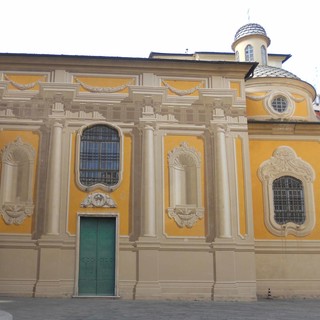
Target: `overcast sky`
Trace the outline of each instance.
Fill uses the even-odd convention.
[[[320,2],[312,0],[297,1],[287,0],[218,0],[163,0],[159,1],[145,0],[29,0],[2,0],[0,8],[2,28],[0,46],[0,53],[25,53],[138,57],[147,58],[151,52],[184,53],[188,49],[189,54],[198,51],[232,52],[231,47],[236,31],[248,21],[258,23],[264,27],[271,41],[268,53],[290,54],[293,56],[282,66],[287,70],[292,72],[315,87],[320,92],[320,16]]]

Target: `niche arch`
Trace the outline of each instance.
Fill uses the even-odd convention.
[[[33,197],[33,187],[34,167],[35,153],[34,149],[30,144],[23,142],[19,136],[15,141],[8,144],[1,152],[1,162],[2,166],[1,173],[0,208],[0,212],[6,224],[22,224],[26,217],[32,215],[34,210]]]
[[[204,213],[204,209],[201,202],[202,195],[201,194],[201,154],[188,145],[187,142],[182,142],[180,146],[174,149],[168,154],[169,168],[169,179],[170,181],[169,185],[170,191],[170,206],[168,210],[169,217],[175,220],[176,223],[181,227],[186,227],[191,228],[197,221],[203,217]]]

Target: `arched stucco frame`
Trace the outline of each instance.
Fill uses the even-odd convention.
[[[202,207],[201,176],[201,157],[199,153],[185,142],[182,142],[180,146],[172,150],[168,155],[169,166],[170,190],[170,206],[168,210],[169,217],[174,219],[180,227],[187,227],[191,228],[197,221],[203,217],[204,213],[204,208]],[[186,174],[191,174],[192,178],[187,179],[185,186],[181,186],[182,181],[179,180],[177,173],[180,170],[184,170]],[[189,199],[185,199],[185,201],[181,201],[179,197],[179,193],[182,192],[181,187],[189,190],[191,201]],[[182,198],[187,198],[187,195],[186,195]]]
[[[83,126],[79,129],[77,133],[76,144],[76,164],[75,169],[76,183],[81,190],[89,192],[97,189],[101,189],[107,192],[112,192],[118,188],[122,181],[123,173],[123,135],[121,130],[117,125],[111,124],[107,122],[100,121],[92,123]],[[98,125],[102,125],[110,127],[114,129],[118,132],[120,143],[120,150],[119,173],[119,179],[117,184],[111,186],[107,186],[101,183],[98,183],[91,186],[87,186],[83,185],[80,181],[80,152],[81,138],[84,130]]]
[[[315,173],[312,167],[306,162],[297,156],[295,152],[291,147],[285,146],[279,146],[273,153],[272,157],[261,164],[258,171],[258,175],[263,185],[264,217],[265,224],[268,230],[274,235],[281,236],[291,234],[298,236],[305,236],[311,232],[315,225],[315,214],[314,197],[313,184],[315,177]],[[281,225],[276,222],[274,218],[274,202],[272,185],[274,180],[283,176],[291,176],[302,181],[304,191],[305,209],[306,218],[304,223],[300,225],[292,222]]]
[[[26,217],[32,215],[34,211],[33,196],[34,165],[35,157],[35,151],[31,144],[23,142],[19,136],[15,141],[8,144],[1,152],[1,160],[2,164],[1,175],[0,200],[0,212],[6,224],[22,224]]]

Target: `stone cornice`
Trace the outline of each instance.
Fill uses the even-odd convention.
[[[313,253],[320,254],[320,245],[319,247],[320,241],[318,240],[298,240],[292,237],[288,238],[282,238],[278,240],[255,240],[255,252],[258,253],[280,253],[278,252],[285,253],[304,253],[302,254],[309,253]]]
[[[262,77],[260,78],[253,78],[249,79],[246,83],[246,93],[251,92],[253,88],[255,91],[260,90],[269,90],[273,87],[279,88],[280,87],[284,87],[291,88],[295,92],[307,92],[312,101],[316,98],[316,92],[313,86],[306,82],[302,80],[298,79],[287,78],[281,77]]]
[[[292,134],[305,136],[316,135],[320,137],[320,123],[308,122],[291,122],[285,121],[281,122],[269,121],[255,121],[249,120],[248,123],[249,135],[255,134],[264,135],[292,135]],[[287,139],[287,137],[284,138]]]
[[[233,90],[223,88],[221,89],[203,88],[199,88],[199,101],[200,103],[217,105],[218,106],[225,106],[223,105],[231,106],[233,105],[236,99],[236,92]]]
[[[155,72],[164,71],[171,74],[185,74],[189,76],[196,74],[223,74],[229,77],[244,79],[256,63],[248,62],[224,61],[207,61],[189,60],[167,59],[134,58],[120,57],[82,56],[60,55],[30,54],[8,54],[4,53],[0,55],[0,69],[11,70],[20,70],[18,69],[38,71],[59,70],[67,68],[70,72],[77,71],[88,71],[92,72],[96,71],[100,72],[124,69],[139,73],[144,72]]]
[[[56,102],[73,101],[74,100],[79,90],[79,84],[63,83],[40,83],[39,98],[40,99],[49,100],[53,100],[51,101]]]
[[[164,87],[159,87],[137,86],[129,86],[129,93],[128,100],[131,101],[141,103],[144,105],[148,105],[151,106],[155,104],[160,104],[166,100],[167,94],[167,89]]]

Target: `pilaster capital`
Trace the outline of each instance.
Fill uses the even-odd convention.
[[[52,118],[47,121],[44,122],[44,126],[43,127],[44,131],[48,131],[47,132],[56,128],[60,128],[63,129],[65,128],[67,124],[65,120],[63,119],[58,119]]]
[[[143,128],[144,131],[154,131],[155,129],[153,125],[146,123],[144,127]]]
[[[139,132],[140,136],[141,136],[146,133],[151,131],[153,135],[157,135],[158,131],[159,131],[158,124],[155,122],[142,122],[138,127]]]
[[[64,126],[64,122],[63,124],[61,121],[57,121],[57,120],[53,122],[52,127],[55,128],[61,128],[61,130]]]
[[[219,133],[224,133],[224,134],[230,131],[228,124],[226,121],[220,122],[214,121],[210,121],[209,131],[213,136]]]

